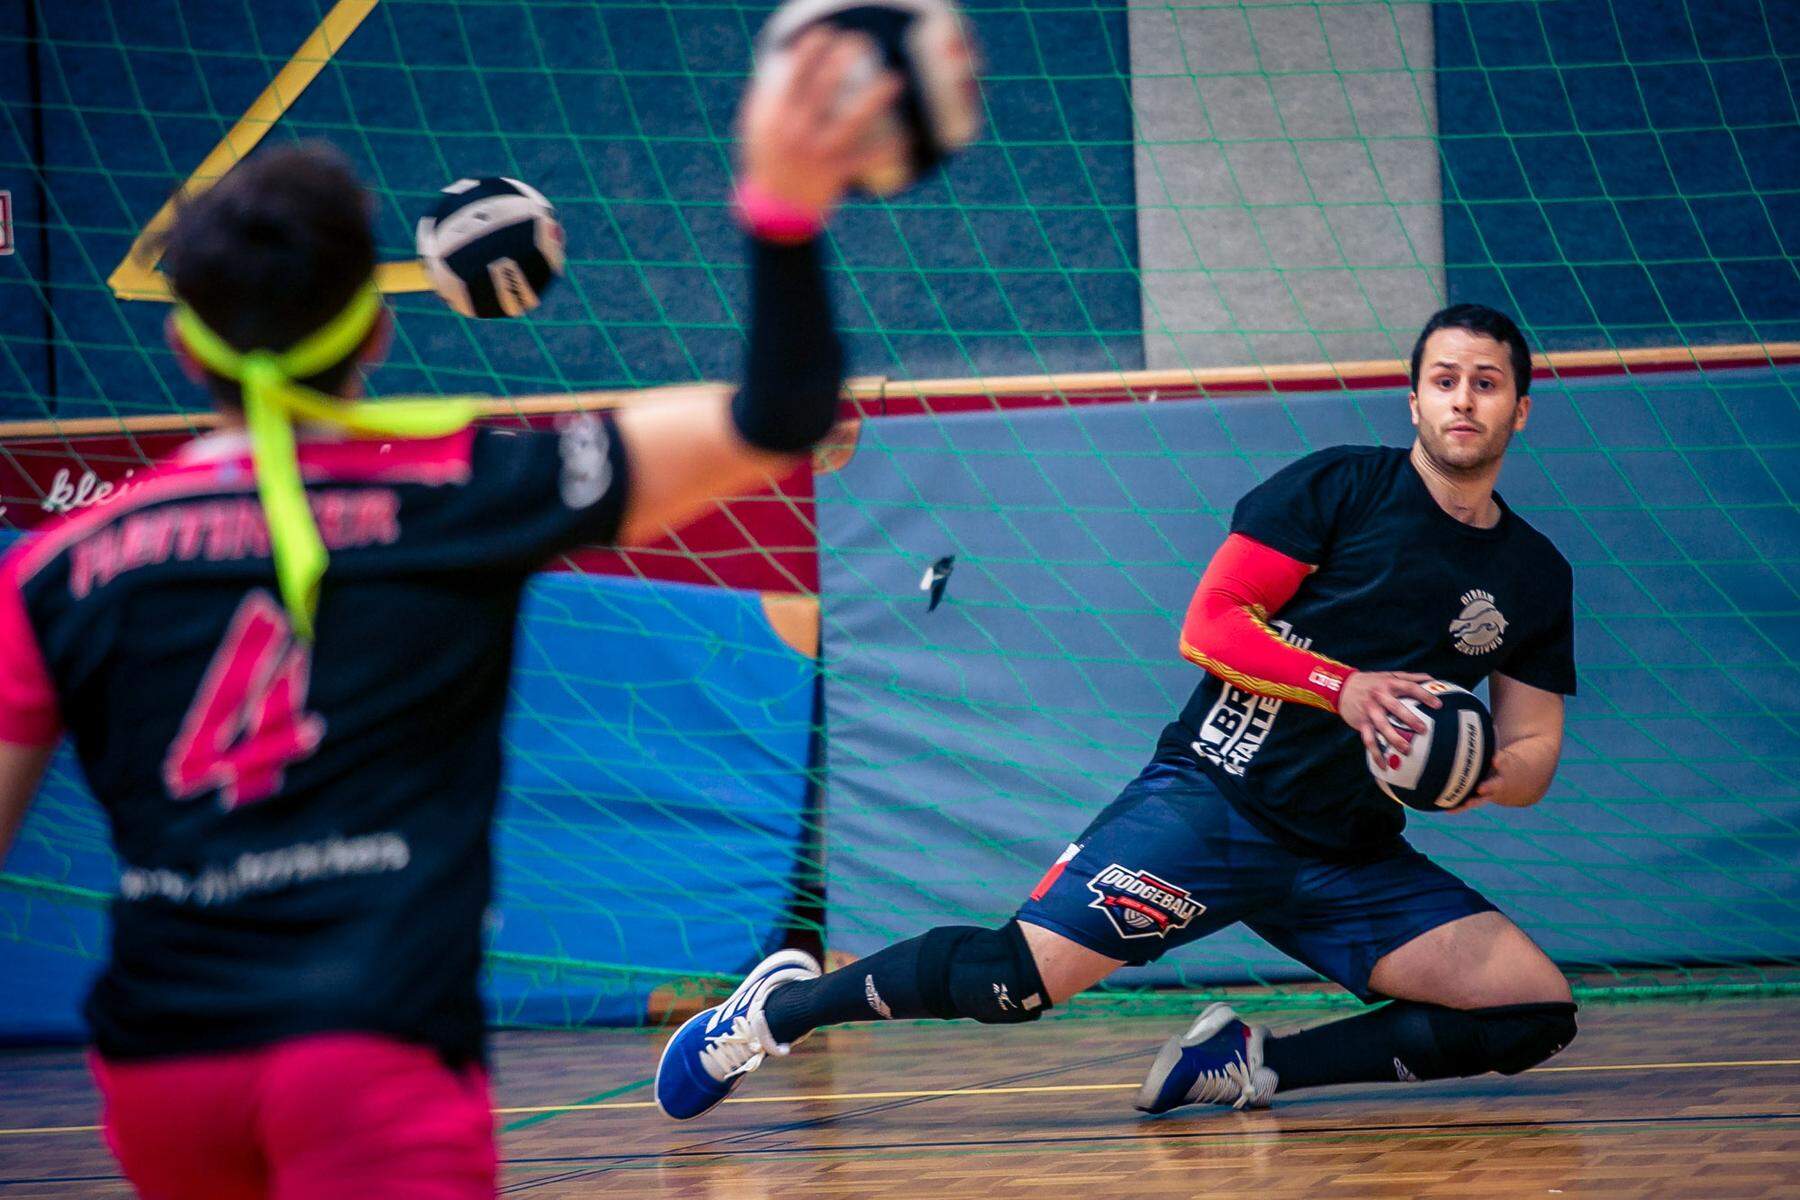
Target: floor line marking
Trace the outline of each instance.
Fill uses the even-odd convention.
[[[1075,1093],[1136,1090],[1140,1083],[1111,1083],[1009,1086],[1005,1087],[928,1089],[736,1097],[727,1098],[723,1103],[735,1105],[902,1099],[923,1099],[968,1096]],[[1575,1073],[1748,1068],[1800,1066],[1800,1058],[1784,1059],[1565,1065],[1533,1068],[1531,1073]],[[611,1101],[562,1105],[505,1107],[492,1110],[499,1116],[569,1112],[643,1110],[657,1107],[654,1101]],[[0,1136],[20,1136],[99,1132],[98,1124],[0,1129]]]
[[[930,1089],[734,1097],[727,1098],[723,1104],[765,1104],[887,1099],[930,1098],[1019,1094],[1041,1094],[1135,1090],[1141,1086],[1140,1082],[1045,1085],[1024,1085],[1003,1087]],[[1570,1073],[1800,1066],[1800,1058],[1791,1059],[1571,1065],[1533,1068],[1533,1073]],[[554,1111],[588,1111],[602,1109],[639,1109],[656,1107],[653,1101],[498,1109],[502,1113],[524,1113]]]

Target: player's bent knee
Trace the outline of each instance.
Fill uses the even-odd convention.
[[[1575,1004],[1562,1002],[1536,1002],[1466,1010],[1400,1000],[1385,1010],[1384,1024],[1400,1056],[1415,1079],[1465,1078],[1490,1072],[1512,1075],[1541,1063],[1566,1046],[1575,1037]]]
[[[1572,1002],[1545,1002],[1510,1005],[1476,1010],[1469,1015],[1479,1018],[1486,1069],[1507,1075],[1520,1073],[1543,1062],[1566,1047],[1576,1036],[1576,1005]]]
[[[1014,920],[996,930],[967,926],[940,927],[925,934],[919,956],[920,994],[934,1015],[943,1019],[966,1018],[989,1024],[1008,1024],[1036,1020],[1051,1004],[1022,931]]]

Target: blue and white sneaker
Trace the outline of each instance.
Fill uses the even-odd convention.
[[[1216,1002],[1205,1009],[1185,1034],[1171,1038],[1162,1048],[1137,1096],[1136,1108],[1148,1113],[1163,1113],[1189,1103],[1228,1104],[1237,1109],[1268,1106],[1278,1084],[1277,1075],[1263,1063],[1264,1027],[1245,1024],[1228,1004]]]
[[[799,950],[782,950],[764,959],[746,977],[729,999],[686,1020],[664,1047],[656,1073],[654,1089],[657,1104],[666,1115],[679,1121],[695,1118],[714,1108],[771,1054],[786,1056],[793,1046],[774,1042],[762,1011],[768,994],[783,983],[819,977],[822,968],[810,954]]]

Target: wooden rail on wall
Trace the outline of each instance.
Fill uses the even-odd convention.
[[[1098,396],[1127,399],[1152,393],[1192,393],[1199,396],[1264,388],[1283,391],[1330,390],[1404,383],[1410,368],[1402,359],[1219,368],[1079,373],[895,381],[879,377],[852,378],[845,387],[846,398],[861,416],[879,415],[886,403],[898,399],[919,401],[1037,396]],[[1655,348],[1564,351],[1537,356],[1538,378],[1781,365],[1800,362],[1800,341]],[[595,391],[488,400],[482,405],[487,416],[497,419],[616,408],[675,399],[723,395],[730,384],[698,383],[651,388]],[[217,425],[217,413],[186,413],[0,423],[0,440],[204,431]]]

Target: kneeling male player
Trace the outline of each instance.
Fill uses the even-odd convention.
[[[1229,1005],[1214,1004],[1163,1047],[1136,1101],[1148,1113],[1194,1103],[1264,1106],[1277,1091],[1351,1082],[1433,1079],[1525,1070],[1561,1050],[1576,1033],[1571,989],[1549,958],[1488,900],[1403,840],[1404,809],[1378,791],[1364,761],[1378,730],[1397,718],[1403,742],[1427,725],[1402,702],[1438,703],[1421,685],[1436,677],[1470,688],[1488,679],[1498,742],[1491,770],[1468,805],[1530,806],[1546,793],[1561,750],[1564,695],[1574,693],[1571,568],[1553,546],[1493,492],[1508,443],[1529,417],[1530,352],[1514,322],[1491,308],[1461,304],[1433,315],[1412,350],[1410,408],[1417,435],[1410,449],[1340,446],[1304,457],[1249,492],[1236,507],[1229,537],[1207,566],[1182,626],[1181,653],[1208,672],[1144,769],[1054,864],[1013,919],[999,928],[940,927],[823,976],[809,955],[785,950],[762,962],[725,1004],[694,1017],[671,1037],[658,1070],[656,1099],[670,1117],[693,1118],[719,1102],[752,1070],[822,1025],[893,1018],[967,1018],[997,1024],[1027,1021],[1112,973],[1242,921],[1277,948],[1381,1008],[1280,1038],[1239,1020]]]

